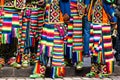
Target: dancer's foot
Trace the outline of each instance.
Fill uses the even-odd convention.
[[[86,76],[87,77],[91,77],[89,78],[94,77],[95,77],[96,73],[94,72],[89,72],[91,73],[87,73]]]
[[[81,70],[83,67],[83,62],[78,62],[76,66],[76,68],[77,70]]]
[[[99,73],[98,76],[99,74],[99,78],[105,78],[109,76],[110,75],[106,74]]]
[[[30,75],[30,78],[43,78],[45,76],[42,74],[34,74]]]
[[[10,64],[12,67],[17,68],[21,68],[21,65],[16,62],[14,62]]]

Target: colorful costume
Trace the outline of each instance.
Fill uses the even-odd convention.
[[[39,70],[40,66],[39,68],[40,65],[47,66],[49,58],[52,58],[52,62],[50,63],[52,67],[51,76],[52,78],[59,77],[63,77],[64,75],[65,66],[64,65],[64,43],[63,38],[60,38],[64,35],[61,35],[59,31],[64,27],[63,21],[62,23],[61,20],[61,16],[60,18],[61,14],[59,5],[59,1],[53,1],[55,0],[46,2],[45,23],[42,29],[40,45],[40,51],[38,59],[41,61],[38,64],[39,66],[36,65],[36,69],[35,67],[34,70],[33,75],[29,76],[32,78],[37,77],[43,77],[44,75],[41,76],[42,73],[40,73],[40,69]],[[38,73],[34,72],[36,71],[39,71]]]
[[[65,56],[69,59],[71,60],[70,63],[72,62],[72,64],[77,63],[77,64],[76,68],[79,69],[83,68],[82,67],[83,62],[81,61],[83,61],[82,57],[83,47],[83,43],[82,28],[82,19],[84,15],[85,9],[84,1],[83,0],[81,1],[77,0],[73,0],[69,1],[69,0],[67,2],[62,0],[59,1],[61,1],[61,5],[62,13],[65,13],[62,15],[68,14],[70,17],[70,19],[68,23],[67,24],[68,28],[67,26],[67,43],[65,47],[66,47],[66,51]]]
[[[5,0],[6,1],[3,0],[3,2],[4,2],[6,3],[2,3],[2,5],[1,12],[2,10],[1,14],[2,18],[1,16],[1,22],[2,20],[1,25],[1,37],[0,37],[2,45],[3,44],[11,44],[12,40],[12,38],[17,38],[18,40],[20,39],[20,35],[19,31],[21,27],[21,14],[20,16],[21,13],[19,9],[14,8],[14,1],[12,0],[11,1]],[[14,61],[13,67],[20,67],[20,65],[15,62]],[[18,42],[19,45],[19,40]]]
[[[111,74],[113,71],[114,65],[113,67],[114,63],[114,56],[112,50],[111,32],[110,20],[112,22],[116,22],[117,20],[115,16],[114,15],[114,8],[109,6],[111,5],[110,4],[106,4],[103,0],[98,0],[96,1],[92,0],[91,3],[89,10],[88,19],[92,18],[91,20],[92,22],[90,32],[90,42],[89,46],[90,50],[90,54],[92,54],[92,63],[91,72],[86,76],[94,76],[99,75],[99,77],[104,77],[108,74]]]

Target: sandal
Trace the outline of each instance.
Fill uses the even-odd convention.
[[[110,75],[106,74],[99,73],[99,78],[102,78],[100,79],[108,77]]]
[[[87,72],[86,77],[96,77],[98,73],[99,69],[98,71],[98,64],[94,63],[91,64],[91,69],[90,73],[88,73]]]
[[[83,67],[83,62],[78,62],[77,66],[76,64],[76,69],[79,70],[81,70]]]
[[[21,68],[21,65],[16,62],[14,62],[10,64],[12,67],[17,68]]]
[[[34,74],[30,75],[30,78],[43,78],[45,76],[42,74]]]
[[[92,78],[90,77],[95,77],[96,73],[94,72],[89,72],[91,73],[87,73],[86,76],[87,77]]]

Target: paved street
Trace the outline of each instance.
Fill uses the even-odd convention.
[[[120,76],[111,76],[108,78],[104,78],[102,79],[98,78],[94,78],[80,77],[65,77],[61,79],[61,78],[52,79],[50,78],[43,78],[45,79],[41,78],[32,79],[28,78],[16,77],[10,77],[0,78],[0,80],[120,80]]]

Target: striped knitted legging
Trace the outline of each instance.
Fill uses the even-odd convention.
[[[77,5],[77,0],[71,0],[70,7],[71,5],[71,12],[73,27],[73,31],[72,35],[73,33],[72,37],[73,39],[73,43],[72,44],[73,48],[72,53],[73,51],[72,57],[73,63],[74,63],[82,61],[82,57],[83,45],[82,29],[82,16],[81,18],[78,14]]]
[[[113,56],[112,48],[111,33],[111,27],[108,23],[108,25],[106,25],[92,24],[91,27],[90,35],[91,34],[89,47],[90,49],[91,55],[92,53],[94,57],[95,56],[98,58],[92,61],[98,64],[99,58],[103,58],[102,61],[99,62],[99,63],[103,63],[106,64],[107,68],[107,71],[110,75],[113,71],[113,67],[114,69],[113,64],[114,63]],[[102,57],[99,57],[99,54],[102,53]]]
[[[65,40],[61,39],[60,34],[60,32],[59,32],[57,27],[64,27],[60,25],[61,24],[57,25],[55,23],[54,27],[55,31],[54,29],[54,42],[53,51],[52,55],[53,53],[52,60],[52,75],[51,73],[52,78],[61,77],[65,76],[65,72],[64,59],[64,41]]]

